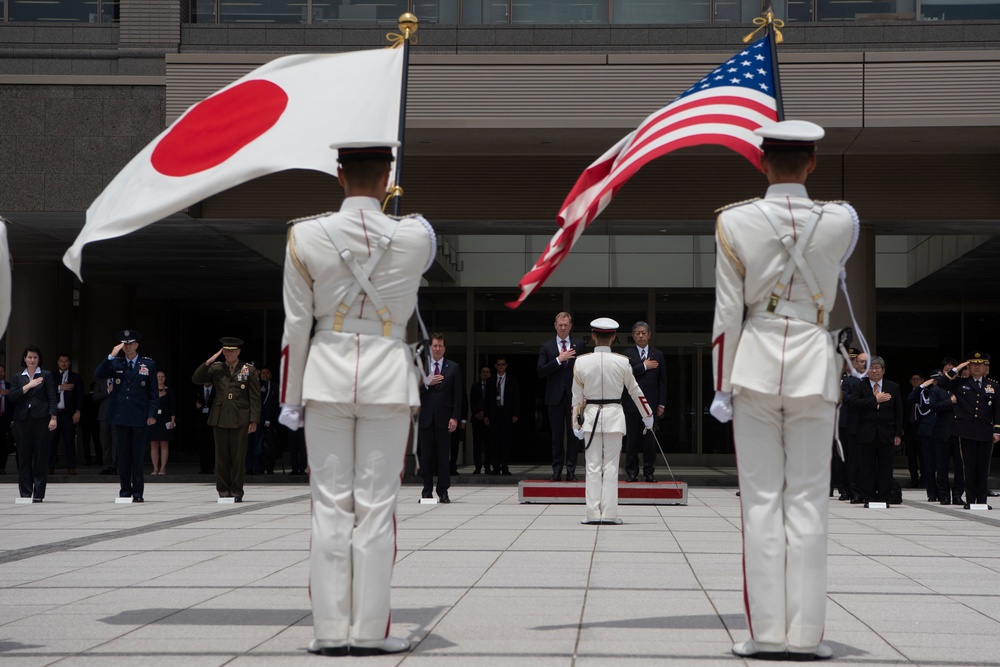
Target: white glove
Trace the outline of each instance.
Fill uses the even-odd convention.
[[[573,431],[574,437],[581,440],[583,439],[585,434],[583,430],[574,429]]]
[[[726,423],[732,420],[733,416],[732,399],[732,392],[725,392],[717,391],[710,407],[709,412],[713,416],[721,423]]]
[[[645,430],[650,430],[653,428],[654,420],[653,415],[641,417],[643,422]]]
[[[303,406],[298,406],[282,405],[278,420],[281,424],[293,431],[297,430],[304,425],[304,410]]]

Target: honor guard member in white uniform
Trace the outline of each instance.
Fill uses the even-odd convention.
[[[573,374],[572,407],[575,423],[574,435],[583,441],[585,447],[587,519],[582,523],[605,524],[620,524],[621,520],[617,518],[618,498],[618,462],[626,429],[626,422],[621,403],[624,389],[629,393],[642,416],[644,427],[648,429],[653,427],[653,414],[632,373],[631,363],[627,357],[611,351],[610,345],[616,334],[618,323],[610,318],[599,318],[591,321],[592,331],[591,335],[595,346],[593,353],[582,355],[576,359]]]
[[[717,220],[716,299],[713,333],[713,361],[716,395],[709,411],[722,422],[733,420],[743,524],[745,601],[751,639],[733,645],[735,655],[760,658],[806,660],[829,658],[833,652],[821,642],[825,621],[828,499],[830,476],[830,445],[833,440],[842,364],[827,326],[834,303],[838,278],[857,241],[858,218],[849,204],[813,202],[803,185],[816,164],[814,142],[824,137],[824,129],[807,121],[783,121],[755,130],[763,139],[762,168],[770,184],[764,199],[734,205],[721,210]]]
[[[0,216],[0,337],[5,333],[11,310],[11,267],[7,236],[7,220]]]
[[[304,423],[312,499],[312,527],[310,583],[315,638],[308,651],[325,655],[367,655],[408,651],[409,641],[389,636],[391,575],[395,556],[395,511],[413,409],[419,407],[419,374],[409,347],[404,343],[405,327],[415,309],[420,278],[433,261],[437,240],[428,222],[419,216],[393,219],[381,212],[380,200],[386,191],[393,156],[391,146],[339,147],[339,181],[346,195],[340,211],[294,221],[289,229],[284,270],[285,321],[282,350],[280,422],[294,430]]]

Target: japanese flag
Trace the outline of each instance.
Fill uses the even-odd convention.
[[[353,142],[396,142],[402,77],[403,49],[382,49],[338,54],[309,54],[288,56],[271,61],[190,108],[121,170],[87,211],[86,224],[62,260],[80,278],[81,255],[84,244],[122,236],[179,211],[210,196],[260,176],[288,169],[311,169],[337,175],[336,152],[328,146]]]

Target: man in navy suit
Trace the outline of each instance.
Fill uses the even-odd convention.
[[[65,451],[67,468],[70,475],[76,475],[76,430],[80,420],[83,398],[83,380],[79,374],[70,370],[71,360],[69,354],[61,354],[57,360],[58,370],[52,374],[58,385],[57,427],[51,434],[51,443],[49,461],[49,473],[53,474],[56,466],[59,442],[63,440]]]
[[[585,352],[583,341],[570,337],[573,317],[567,312],[561,312],[556,315],[554,328],[558,336],[543,343],[539,351],[537,370],[538,377],[546,380],[545,403],[547,407],[551,431],[553,481],[559,481],[565,464],[567,481],[575,481],[575,471],[578,455],[582,443],[573,434],[571,409],[573,368],[576,356]],[[566,446],[564,451],[564,436],[566,440]]]
[[[893,479],[893,460],[894,448],[900,446],[903,430],[903,398],[898,384],[884,379],[885,363],[881,357],[873,356],[869,365],[869,374],[856,385],[850,399],[852,408],[858,416],[858,440],[861,457],[861,476],[862,492],[866,502],[889,502]]]
[[[419,421],[419,437],[421,472],[424,484],[422,498],[432,498],[433,478],[436,466],[438,477],[437,492],[441,503],[449,503],[451,434],[457,429],[462,410],[464,393],[459,365],[443,358],[446,350],[444,334],[435,332],[431,337],[431,362],[430,375],[424,379],[420,388],[421,406]]]
[[[664,414],[667,385],[665,357],[662,352],[650,345],[650,329],[648,323],[640,321],[632,326],[632,335],[635,345],[627,348],[624,353],[631,363],[633,374],[650,407],[655,406],[655,415],[658,419]],[[633,401],[626,400],[623,393],[623,404],[627,427],[625,469],[628,482],[638,482],[640,443],[642,447],[644,481],[655,482],[654,474],[657,449],[653,432],[644,428],[643,417],[635,406]]]
[[[516,378],[509,374],[506,357],[498,356],[495,361],[495,367],[497,374],[488,381],[486,387],[486,408],[484,422],[489,430],[488,440],[490,451],[487,460],[492,460],[495,474],[507,476],[511,475],[508,465],[514,428],[519,418],[519,386]]]
[[[143,502],[144,481],[143,476],[143,466],[147,429],[155,422],[159,401],[156,365],[151,358],[139,356],[137,352],[140,335],[138,331],[127,329],[118,333],[120,342],[95,370],[95,377],[102,379],[112,379],[113,387],[108,402],[108,421],[114,425],[118,451],[118,466],[120,482],[120,497],[132,497],[134,502]],[[117,356],[124,351],[124,359]]]

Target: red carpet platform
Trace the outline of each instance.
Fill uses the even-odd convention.
[[[620,481],[618,487],[619,505],[687,505],[688,487],[686,482],[671,481],[667,482],[637,482],[629,483]],[[524,480],[519,482],[519,503],[542,503],[585,504],[585,481],[565,482],[558,482],[546,480]]]

